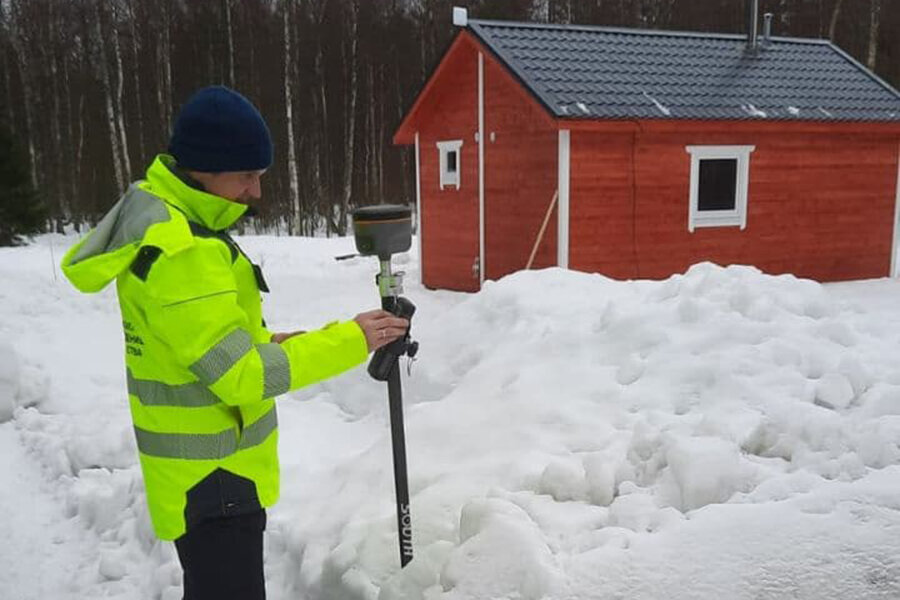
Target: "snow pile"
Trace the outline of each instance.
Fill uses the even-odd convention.
[[[279,405],[282,499],[270,513],[266,551],[269,597],[356,600],[421,600],[610,598],[897,598],[900,592],[900,310],[895,306],[900,284],[889,280],[824,286],[789,276],[770,277],[752,268],[702,264],[662,282],[625,282],[555,269],[514,274],[473,295],[428,291],[419,286],[416,258],[396,257],[409,272],[406,294],[419,306],[413,332],[422,349],[404,386],[415,561],[399,571],[386,387],[369,379],[364,368],[288,395]],[[0,337],[21,365],[0,373],[2,385],[30,390],[13,409],[16,434],[96,553],[75,559],[84,574],[55,597],[180,598],[180,572],[171,544],[156,542],[149,528],[126,404],[115,294],[82,297],[43,269],[44,245],[0,252],[0,275],[17,283],[0,309]],[[309,328],[377,305],[374,260],[360,258],[337,263],[331,257],[352,251],[352,240],[308,240],[247,237],[240,241],[250,256],[263,264],[273,293],[265,299],[266,317],[274,330]]]
[[[20,382],[20,369],[18,357],[13,347],[5,342],[0,342],[0,422],[5,422],[12,418],[13,411],[16,406],[16,400],[19,394]]]
[[[872,584],[854,565],[840,584],[830,575],[812,581],[802,597],[872,597],[900,591],[896,561],[900,544],[884,532],[898,518],[859,500],[867,519],[846,523],[840,516],[846,497],[862,497],[892,481],[877,469],[897,470],[900,423],[871,415],[897,387],[882,380],[898,374],[862,315],[835,302],[821,285],[788,277],[768,277],[751,268],[705,265],[664,282],[618,283],[596,276],[554,270],[517,274],[495,283],[418,329],[425,354],[418,373],[450,390],[440,401],[411,407],[407,428],[416,547],[426,562],[396,574],[387,438],[343,466],[339,478],[330,473],[309,483],[316,492],[297,497],[306,509],[287,525],[289,554],[303,557],[304,568],[293,584],[313,597],[340,598],[417,598],[552,597],[663,597],[681,569],[742,548],[739,537],[770,530],[756,551],[800,572],[847,550],[889,562],[891,576]],[[719,565],[717,572],[692,575],[701,590],[681,597],[753,597],[768,586],[748,576],[762,555],[745,551]],[[661,563],[630,548],[644,544],[668,546],[679,551]],[[802,521],[808,500],[769,506],[811,494],[824,521]],[[749,530],[717,539],[716,531],[733,518]],[[792,535],[811,540],[801,551],[790,548]],[[688,543],[697,534],[711,538],[703,549]],[[781,521],[793,523],[791,529],[770,529]],[[358,500],[335,503],[330,499],[344,495]]]

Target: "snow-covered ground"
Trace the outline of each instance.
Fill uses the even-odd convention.
[[[553,269],[512,275],[473,295],[428,291],[418,285],[418,260],[405,254],[395,261],[408,271],[407,294],[419,307],[413,330],[422,350],[404,387],[416,559],[399,570],[386,390],[360,369],[280,400],[282,500],[270,513],[266,542],[267,589],[272,600],[664,599],[900,599],[900,282],[885,280],[829,285],[761,274],[753,268],[701,265],[663,282],[617,282],[598,276]],[[9,600],[99,598],[180,599],[180,569],[171,543],[156,542],[148,524],[125,394],[120,322],[113,288],[91,297],[76,293],[54,266],[74,238],[43,236],[28,248],[0,249],[0,422],[0,531],[0,598]],[[354,251],[352,240],[245,237],[240,242],[251,257],[263,263],[273,292],[265,299],[266,318],[274,330],[310,328],[377,306],[374,258],[334,262],[333,256]]]

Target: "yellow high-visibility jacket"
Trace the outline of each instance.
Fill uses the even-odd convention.
[[[62,262],[63,272],[81,292],[98,292],[115,278],[123,322],[128,394],[151,519],[158,537],[171,540],[181,537],[189,527],[208,518],[245,513],[274,504],[279,493],[275,396],[337,374],[364,362],[368,354],[364,333],[354,321],[337,323],[275,344],[262,319],[260,288],[266,289],[260,272],[223,231],[238,220],[248,207],[192,188],[173,172],[174,158],[160,154],[148,169],[146,180],[134,183],[94,230],[68,251]]]

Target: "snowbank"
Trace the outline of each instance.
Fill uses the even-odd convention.
[[[473,295],[426,291],[419,284],[416,257],[400,256],[409,273],[406,294],[419,306],[413,335],[422,343],[419,358],[404,383],[408,456],[416,559],[399,571],[386,389],[360,370],[292,394],[280,402],[283,499],[270,513],[266,552],[270,598],[421,600],[611,598],[897,598],[900,590],[900,309],[894,307],[900,284],[889,280],[827,286],[789,276],[769,277],[752,268],[702,264],[662,282],[625,282],[555,269],[514,274]],[[19,437],[84,531],[98,540],[88,577],[73,596],[180,598],[180,573],[171,544],[157,543],[149,529],[125,401],[115,294],[81,297],[45,268],[46,238],[41,245],[0,252],[0,276],[17,282],[0,308],[0,339],[23,366],[0,372],[0,385],[29,389],[28,408],[12,408]],[[373,262],[365,258],[336,263],[332,256],[352,251],[352,241],[246,237],[240,241],[250,256],[263,263],[272,291],[264,306],[273,329],[309,328],[377,305]]]

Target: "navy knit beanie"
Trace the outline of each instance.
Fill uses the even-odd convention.
[[[273,148],[270,133],[264,120],[254,105],[239,93],[225,86],[211,86],[199,90],[183,105],[176,119],[168,150],[181,168],[202,172],[256,171],[268,168],[272,164]]]

